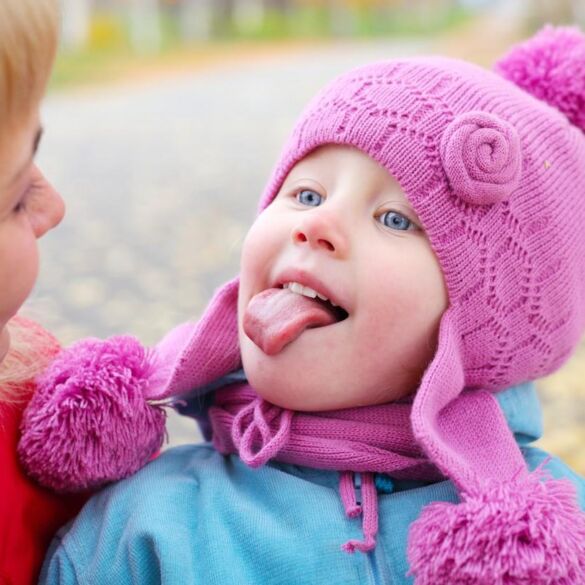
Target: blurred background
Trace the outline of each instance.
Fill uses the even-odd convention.
[[[133,0],[62,0],[62,43],[43,113],[45,134],[38,161],[41,167],[67,200],[68,214],[63,224],[43,240],[43,263],[38,285],[28,310],[66,344],[88,335],[103,337],[129,331],[151,345],[177,323],[198,317],[216,287],[237,273],[241,242],[255,215],[257,201],[285,139],[302,108],[320,87],[346,69],[374,60],[406,55],[437,53],[465,58],[488,67],[514,42],[530,35],[545,22],[585,25],[585,0]],[[560,372],[538,383],[544,407],[546,433],[541,444],[585,475],[585,345]],[[173,415],[170,420],[170,445],[193,441],[196,435],[193,421]]]

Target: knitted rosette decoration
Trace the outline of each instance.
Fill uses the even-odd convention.
[[[450,305],[441,320],[436,354],[424,374],[414,400],[411,417],[413,434],[429,459],[458,489],[461,502],[429,504],[411,527],[408,544],[409,569],[416,585],[585,585],[585,514],[579,509],[574,488],[568,481],[549,478],[545,468],[531,473],[493,395],[504,388],[557,371],[578,345],[585,327],[585,38],[577,29],[548,27],[528,42],[512,49],[492,72],[458,60],[438,58],[400,59],[364,66],[338,77],[319,93],[302,114],[282,152],[260,202],[260,212],[270,204],[293,166],[316,148],[329,144],[350,145],[369,155],[397,179],[420,220],[443,272]],[[73,348],[63,357],[26,413],[21,453],[30,471],[47,484],[64,489],[63,466],[69,483],[85,486],[122,477],[146,462],[159,447],[163,420],[155,403],[212,381],[241,366],[237,332],[237,279],[220,288],[197,325],[181,326],[150,352],[130,351],[133,359],[109,346],[104,353],[112,362],[105,376],[88,355],[89,368]],[[83,383],[68,383],[82,367],[89,378]],[[73,413],[72,400],[81,406],[84,414]],[[124,407],[113,406],[118,395]]]

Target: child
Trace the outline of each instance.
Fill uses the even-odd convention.
[[[360,583],[584,585],[585,575],[585,484],[561,462],[528,444],[540,435],[539,406],[529,382],[560,368],[577,345],[585,327],[585,37],[575,29],[546,29],[503,59],[492,74],[466,62],[437,58],[403,59],[364,66],[335,80],[312,101],[294,130],[262,198],[259,215],[243,245],[240,276],[219,290],[198,324],[178,327],[153,350],[145,350],[131,337],[84,341],[55,361],[28,412],[21,454],[31,472],[54,488],[83,488],[129,475],[143,465],[160,446],[165,425],[161,404],[173,397],[178,408],[201,419],[213,443],[171,449],[130,478],[112,485],[91,500],[74,523],[57,538],[42,573],[44,583]]]
[[[56,531],[80,510],[79,498],[58,496],[32,482],[24,473],[18,462],[16,449],[19,438],[19,427],[24,408],[34,390],[33,378],[43,370],[59,351],[58,342],[37,324],[15,315],[30,292],[37,275],[38,261],[37,240],[60,222],[64,212],[63,201],[34,164],[33,158],[40,139],[39,106],[49,76],[57,45],[58,16],[56,3],[52,0],[3,0],[0,4],[0,387],[0,516],[2,524],[0,535],[0,583],[24,585],[36,583],[45,553]]]

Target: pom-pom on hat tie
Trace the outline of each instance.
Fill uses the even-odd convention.
[[[23,435],[19,445],[22,462],[34,478],[57,491],[75,491],[94,488],[116,477],[123,477],[137,471],[161,446],[164,433],[166,416],[164,410],[156,405],[150,406],[145,398],[155,378],[155,366],[149,352],[136,339],[129,336],[118,336],[108,340],[86,339],[76,344],[72,350],[61,353],[38,381],[36,391],[27,408],[23,421]]]

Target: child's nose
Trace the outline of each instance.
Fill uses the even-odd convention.
[[[36,238],[40,238],[60,223],[64,217],[65,211],[65,205],[61,196],[49,182],[45,178],[39,169],[36,166],[34,170],[37,188],[42,191],[36,195],[34,203],[34,208],[31,214],[31,221]]]
[[[292,236],[293,243],[297,245],[307,245],[316,250],[322,250],[334,256],[342,258],[346,256],[349,248],[349,244],[347,236],[339,218],[337,218],[333,212],[327,212],[319,209],[319,213],[309,212],[303,213],[303,216],[295,228],[293,229]]]

